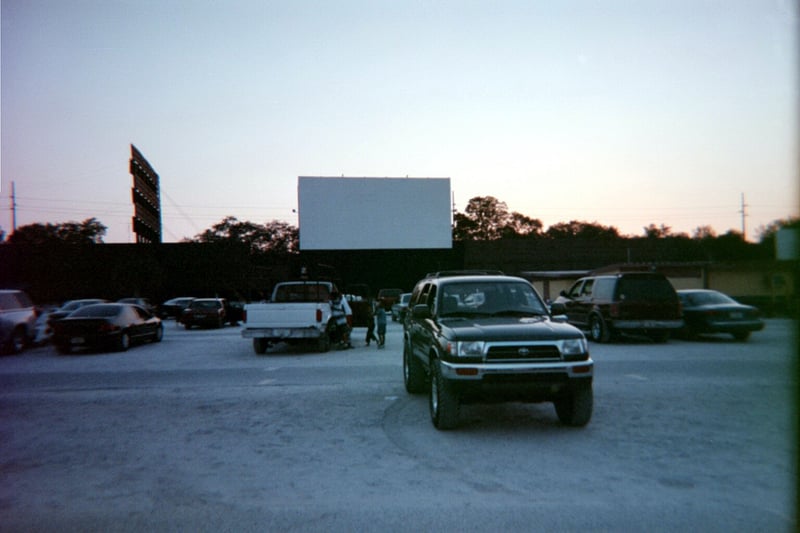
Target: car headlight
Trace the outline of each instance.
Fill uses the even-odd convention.
[[[562,355],[565,360],[584,360],[588,358],[588,345],[585,338],[577,338],[573,339],[567,339],[561,342],[561,351]]]
[[[449,350],[452,355],[460,357],[482,357],[485,349],[485,341],[459,341],[448,345]]]

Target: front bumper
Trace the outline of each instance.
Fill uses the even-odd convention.
[[[593,378],[593,361],[589,359],[584,361],[566,363],[562,362],[527,364],[502,363],[484,364],[468,364],[439,361],[442,378],[446,378],[462,401],[468,403],[472,401],[489,402],[513,401],[532,402],[549,401],[564,396],[576,388],[591,386]]]

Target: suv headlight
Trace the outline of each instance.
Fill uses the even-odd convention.
[[[483,357],[485,346],[485,341],[460,341],[453,343],[448,343],[448,350],[451,355],[462,357]]]
[[[561,348],[562,357],[566,360],[572,361],[585,360],[588,358],[588,345],[585,338],[576,338],[574,339],[567,339],[562,341]]]

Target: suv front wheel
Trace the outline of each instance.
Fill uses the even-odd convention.
[[[430,392],[429,403],[431,420],[436,428],[441,430],[452,429],[456,427],[458,423],[460,407],[459,397],[452,390],[450,383],[442,377],[440,367],[439,360],[431,358],[431,366]]]
[[[593,409],[593,393],[591,385],[579,386],[572,390],[568,396],[555,400],[554,403],[555,409],[559,419],[563,424],[576,427],[581,427],[586,425],[590,421]]]
[[[403,362],[404,382],[407,392],[414,394],[423,393],[426,389],[426,375],[423,367],[419,360],[413,356],[411,349],[408,342],[404,342],[403,357]]]

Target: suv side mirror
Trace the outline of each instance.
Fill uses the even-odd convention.
[[[412,317],[416,319],[427,319],[431,317],[431,313],[430,309],[427,305],[423,304],[416,304],[412,309]]]

